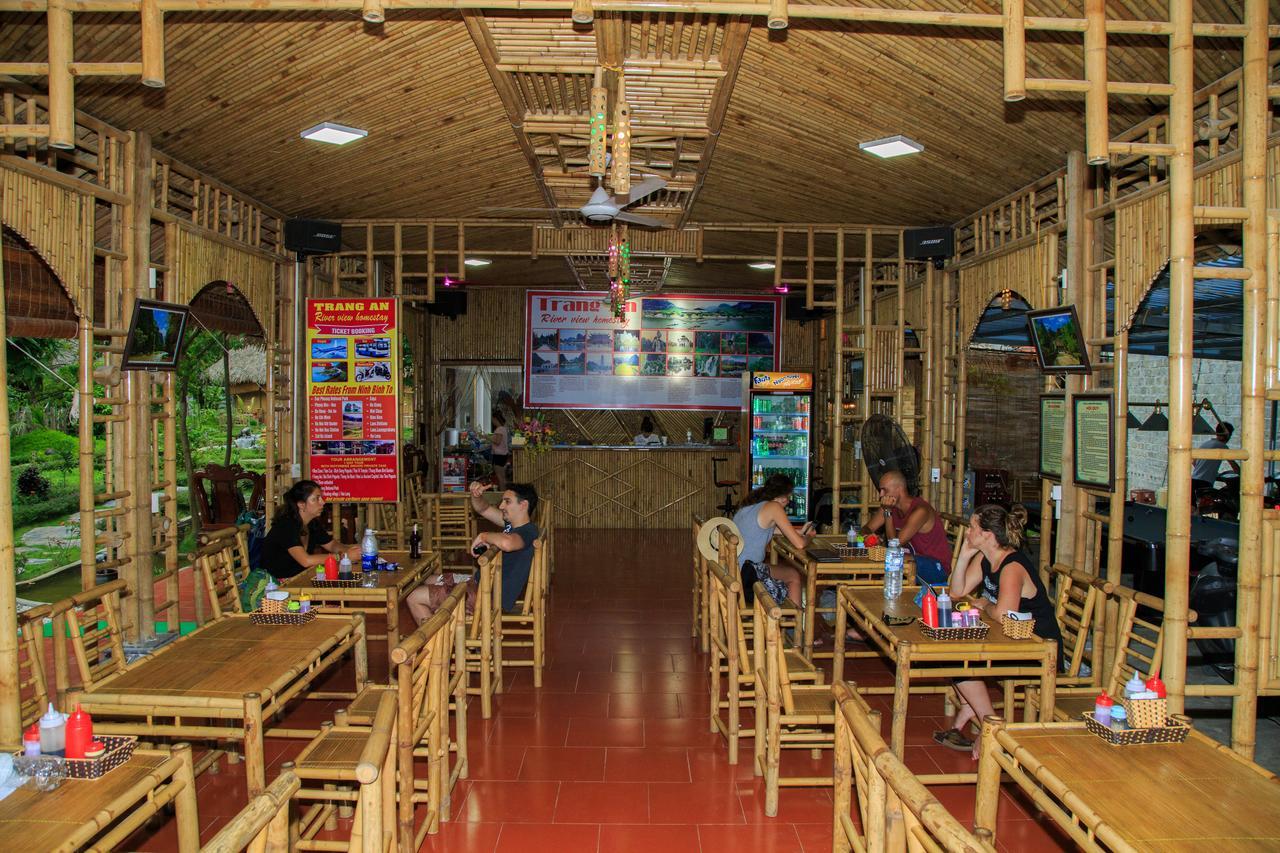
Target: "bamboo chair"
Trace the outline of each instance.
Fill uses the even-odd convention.
[[[476,534],[475,517],[470,504],[470,494],[465,493],[434,493],[430,495],[430,541],[432,550],[442,551],[452,549],[469,548]]]
[[[780,776],[780,762],[782,749],[810,749],[816,759],[822,749],[833,748],[835,716],[833,695],[829,687],[821,684],[795,684],[788,671],[788,651],[784,643],[781,620],[783,611],[772,598],[762,583],[755,584],[753,610],[756,623],[753,650],[756,684],[754,695],[756,736],[755,745],[757,773],[762,766],[765,779],[765,815],[772,817],[777,815],[779,786],[816,787],[830,785],[830,777]]]
[[[298,817],[295,850],[347,850],[365,853],[384,853],[397,848],[396,793],[397,750],[390,748],[397,737],[397,697],[395,692],[385,691],[381,696],[371,728],[328,722],[322,724],[320,733],[307,744],[296,760],[282,765],[282,776],[291,770],[305,784],[309,782],[323,787],[301,787],[293,793],[293,800],[313,803]],[[355,804],[350,840],[346,844],[315,839],[321,829],[335,829],[337,803],[349,804]]]
[[[379,504],[375,503],[366,505],[366,525],[375,529],[378,540],[379,549],[408,551],[408,533],[412,527],[412,522],[408,520],[408,512],[401,513],[401,504],[397,503]],[[363,529],[357,534],[357,542],[363,538]]]
[[[482,719],[488,719],[492,716],[494,696],[502,691],[503,666],[502,647],[502,552],[492,548],[479,560],[478,577],[478,589],[475,609],[468,622],[465,643],[465,666],[467,674],[467,694],[480,697]],[[477,682],[473,687],[469,675],[477,674]]]
[[[235,853],[248,849],[255,851],[286,851],[290,849],[289,818],[291,799],[300,787],[300,781],[295,772],[285,771],[267,789],[257,796],[205,845],[200,847],[201,853]]]
[[[24,730],[43,715],[50,700],[45,664],[43,627],[44,619],[51,616],[53,605],[47,604],[26,611],[18,615],[19,635],[18,664],[18,692],[21,725]],[[21,748],[21,744],[4,744],[16,749]]]
[[[1083,665],[1088,658],[1094,672],[1101,668],[1096,665],[1097,653],[1090,653],[1087,648],[1099,598],[1112,592],[1115,585],[1065,565],[1055,564],[1050,567],[1050,575],[1058,584],[1054,593],[1055,616],[1062,635],[1065,671],[1058,674],[1058,687],[1096,685],[1099,676],[1092,674],[1082,675]],[[1039,682],[1007,680],[1004,686],[1004,714],[1011,717],[1020,703],[1025,701],[1025,691],[1028,686]]]
[[[124,671],[127,667],[124,646],[124,633],[126,629],[122,616],[121,599],[130,590],[125,580],[117,580],[109,583],[93,587],[69,598],[53,603],[49,615],[55,619],[60,616],[65,617],[81,684],[84,689],[89,689],[97,682],[111,675]]]
[[[753,612],[746,609],[740,578],[730,576],[719,562],[708,561],[711,600],[710,615],[710,731],[723,735],[727,744],[730,764],[738,764],[740,738],[758,737],[759,719],[755,729],[744,731],[741,722],[743,706],[756,702],[756,683],[749,644],[758,629]],[[821,683],[823,675],[797,649],[786,649],[785,656],[791,680]],[[722,676],[724,680],[723,694],[721,685]]]
[[[699,639],[701,651],[706,654],[709,650],[709,599],[707,566],[699,542],[699,536],[704,520],[700,515],[694,513],[692,521],[693,551],[692,604],[692,623],[691,636]]]
[[[880,734],[880,714],[870,709],[853,687],[842,680],[831,685],[835,707],[835,760],[833,802],[833,853],[880,851],[947,851],[951,853],[995,853],[988,833],[971,834],[930,792],[891,750]],[[857,790],[859,816],[858,825],[850,816],[853,788]]]
[[[1125,684],[1135,672],[1145,679],[1159,675],[1164,641],[1163,600],[1122,586],[1114,586],[1109,594],[1116,599],[1117,612],[1114,641],[1107,644],[1114,652],[1107,679],[1102,687],[1093,684],[1062,687],[1055,690],[1055,720],[1078,720],[1081,714],[1093,710],[1095,700],[1102,688],[1112,696],[1121,695]],[[1028,687],[1024,719],[1030,722],[1036,719],[1039,706],[1039,690]],[[1155,610],[1161,617],[1158,623],[1139,617],[1138,612],[1140,605]]]
[[[503,667],[532,668],[535,689],[541,687],[543,670],[545,664],[547,599],[549,591],[548,548],[544,532],[535,542],[531,570],[524,593],[518,602],[514,613],[502,613],[500,617],[502,626],[501,638]],[[524,658],[523,651],[527,649],[529,656]],[[520,658],[513,655],[517,652],[521,653]]]
[[[195,554],[195,564],[203,582],[211,613],[211,619],[216,620],[229,613],[242,613],[243,609],[239,594],[239,583],[247,577],[249,571],[246,532],[238,528],[225,528],[209,535],[205,542]]]

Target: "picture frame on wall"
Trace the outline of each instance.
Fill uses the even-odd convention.
[[[1111,394],[1076,394],[1071,398],[1072,418],[1073,482],[1078,486],[1111,490],[1114,486],[1114,423],[1113,400]]]

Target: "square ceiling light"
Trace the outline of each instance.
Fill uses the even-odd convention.
[[[902,135],[896,135],[889,137],[859,144],[860,149],[874,155],[885,159],[923,152],[924,146]]]
[[[331,122],[323,122],[299,133],[302,138],[337,145],[343,145],[368,136],[368,131]]]

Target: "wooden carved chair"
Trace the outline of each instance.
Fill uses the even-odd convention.
[[[549,588],[548,549],[544,533],[534,543],[534,553],[529,578],[524,592],[517,604],[515,613],[501,613],[502,633],[501,639],[503,667],[532,668],[534,686],[540,689],[545,661],[547,604]]]
[[[265,478],[262,474],[245,470],[239,465],[224,466],[215,464],[209,464],[193,473],[193,481],[191,485],[192,503],[201,529],[213,529],[235,525],[239,516],[247,509],[262,510],[265,498]],[[245,491],[250,493],[246,502]]]
[[[49,615],[55,619],[60,616],[65,617],[81,685],[87,689],[111,675],[125,671],[126,665],[123,639],[127,627],[122,618],[121,599],[130,590],[125,580],[117,580],[87,590],[53,604]]]

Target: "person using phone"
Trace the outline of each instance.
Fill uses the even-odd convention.
[[[744,590],[750,590],[758,579],[778,601],[789,599],[798,605],[801,601],[802,579],[798,571],[788,566],[771,566],[765,562],[768,543],[776,531],[797,547],[804,548],[813,537],[813,525],[808,523],[798,530],[786,516],[786,507],[790,502],[794,488],[792,480],[784,474],[777,473],[770,476],[763,485],[751,491],[744,500],[742,508],[735,514],[733,520],[741,535],[741,549],[738,556]],[[747,600],[752,602],[752,596],[748,591]]]

